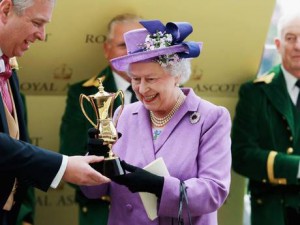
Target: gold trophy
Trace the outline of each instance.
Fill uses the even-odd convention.
[[[109,149],[108,157],[105,157],[103,161],[92,166],[97,170],[107,177],[111,177],[125,174],[121,166],[119,157],[115,156],[112,150],[112,146],[118,139],[118,134],[115,127],[122,111],[124,107],[124,93],[120,90],[115,93],[109,93],[104,91],[104,88],[102,83],[105,78],[106,77],[102,77],[97,79],[99,83],[98,90],[97,94],[87,96],[83,94],[81,94],[79,99],[82,112],[87,119],[95,128],[99,130],[99,134],[97,138],[102,139],[105,145],[108,145]],[[85,98],[91,105],[96,115],[97,123],[96,125],[92,120],[87,114],[83,104]],[[119,112],[115,121],[113,123],[113,108],[115,99],[120,96],[122,101],[121,108]]]

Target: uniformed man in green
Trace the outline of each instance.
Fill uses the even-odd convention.
[[[281,64],[274,67],[265,75],[258,78],[251,82],[246,83],[241,86],[239,96],[239,101],[236,108],[236,112],[233,124],[232,139],[233,170],[250,179],[249,180],[249,189],[251,196],[251,225],[300,225],[300,171],[299,167],[300,159],[300,98],[298,98],[299,92],[300,80],[300,11],[296,13],[291,13],[282,17],[279,21],[278,26],[278,36],[275,40],[275,44],[282,60]]]
[[[85,155],[87,151],[85,151],[88,137],[86,135],[88,129],[93,127],[83,114],[79,102],[79,94],[92,95],[98,92],[97,88],[99,84],[97,78],[105,76],[103,83],[106,92],[117,92],[117,90],[123,90],[125,97],[125,104],[129,103],[136,100],[135,96],[132,91],[130,84],[130,79],[125,72],[117,71],[110,64],[97,75],[87,80],[84,80],[70,86],[68,92],[66,106],[60,129],[60,153],[68,155]],[[125,55],[127,54],[127,52],[123,34],[128,31],[142,27],[139,22],[141,18],[136,15],[127,13],[125,14],[117,15],[108,23],[108,33],[107,38],[103,46],[105,57],[109,63],[110,59]],[[105,196],[99,196],[98,200],[88,199],[83,195],[78,187],[72,186],[77,189],[75,199],[79,206],[79,225],[103,225],[107,223],[109,208],[109,199]],[[85,107],[87,114],[92,117],[95,115],[91,106],[89,107]],[[116,107],[121,104],[121,100],[118,97],[114,105]]]

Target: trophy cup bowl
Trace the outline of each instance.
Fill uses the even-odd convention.
[[[108,156],[105,156],[103,162],[95,163],[91,164],[92,167],[105,176],[110,178],[116,176],[122,175],[125,173],[120,163],[119,157],[115,156],[112,150],[112,146],[118,139],[118,134],[115,127],[122,111],[124,107],[124,93],[120,90],[115,93],[109,93],[104,91],[104,88],[102,83],[105,77],[100,77],[102,78],[98,78],[99,85],[97,94],[87,96],[83,94],[81,94],[79,99],[82,112],[86,118],[99,132],[99,134],[95,138],[103,140],[103,144],[108,146],[109,149]],[[97,122],[95,124],[93,121],[87,114],[83,104],[84,100],[90,103],[95,113]],[[113,123],[113,108],[115,99],[120,96],[122,101],[121,108],[117,116],[115,121]],[[99,154],[96,153],[96,155],[102,155],[99,151]]]

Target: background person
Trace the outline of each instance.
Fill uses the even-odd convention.
[[[45,26],[51,19],[54,6],[54,0],[0,0],[0,7],[0,85],[0,151],[0,225],[11,225],[15,224],[22,200],[27,191],[28,186],[33,186],[45,191],[50,187],[56,188],[61,179],[71,183],[92,185],[110,181],[99,173],[98,173],[89,166],[89,163],[103,160],[102,158],[94,156],[86,157],[81,156],[67,157],[54,152],[45,150],[25,142],[29,140],[27,132],[24,115],[24,109],[19,90],[18,77],[11,70],[9,63],[9,58],[16,56],[22,56],[32,43],[37,40],[45,40]]]
[[[242,85],[239,94],[239,101],[236,108],[236,112],[233,124],[232,135],[232,141],[233,169],[237,172],[249,179],[249,189],[251,196],[251,225],[263,225],[267,224],[278,225],[282,225],[299,224],[300,220],[300,182],[299,184],[300,172],[299,166],[300,160],[300,105],[296,102],[300,101],[297,83],[300,78],[300,12],[296,13],[290,13],[282,17],[278,23],[278,36],[275,40],[275,44],[282,60],[281,64],[275,66],[265,75]]]
[[[99,83],[96,79],[105,75],[103,83],[106,92],[116,92],[121,89],[125,95],[125,104],[136,101],[133,91],[129,91],[130,83],[130,79],[124,71],[117,71],[110,63],[110,59],[128,54],[127,53],[126,47],[123,35],[124,33],[133,29],[137,29],[142,27],[139,23],[140,17],[133,14],[126,13],[115,16],[110,22],[109,21],[107,38],[103,46],[104,53],[105,57],[110,64],[97,75],[87,80],[81,81],[70,86],[68,92],[66,106],[60,129],[60,152],[67,155],[82,155],[86,154],[87,137],[85,132],[92,126],[83,114],[79,102],[79,98],[80,94],[90,95],[98,92]],[[79,205],[79,225],[94,225],[107,224],[109,202],[109,198],[105,197],[94,199],[89,199],[84,196],[78,186],[72,185],[76,189],[75,198],[76,201]],[[91,105],[85,107],[88,114],[96,121]],[[115,108],[121,104],[120,98],[116,98]]]
[[[198,57],[202,44],[197,42],[182,42],[192,31],[192,26],[188,23],[168,23],[165,27],[159,20],[141,21],[141,23],[146,29],[132,31],[125,34],[125,38],[128,54],[112,60],[112,64],[119,70],[127,71],[132,80],[132,87],[140,101],[125,106],[117,124],[117,131],[122,134],[121,138],[113,145],[113,152],[122,159],[122,167],[127,170],[127,174],[110,178],[116,181],[105,185],[90,187],[83,185],[82,189],[88,198],[99,198],[99,196],[109,194],[111,199],[110,215],[108,224],[114,224],[123,225],[158,224],[162,225],[171,224],[173,219],[177,220],[180,194],[180,184],[183,180],[187,188],[188,206],[191,213],[191,219],[194,225],[217,225],[217,211],[224,202],[229,192],[230,178],[231,156],[230,150],[231,144],[230,136],[231,122],[229,112],[223,107],[217,106],[202,99],[195,94],[191,88],[180,88],[179,84],[188,81],[192,69],[188,58]],[[154,194],[158,197],[158,217],[153,222],[149,219],[139,196],[137,192],[146,192]],[[170,176],[159,176],[141,169],[159,157],[162,157],[169,171]],[[187,208],[184,204],[184,224],[188,224]],[[106,152],[108,148],[104,145],[101,150]]]

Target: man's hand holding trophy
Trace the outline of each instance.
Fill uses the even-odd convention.
[[[124,107],[124,93],[120,90],[115,93],[111,93],[105,92],[102,82],[106,77],[102,77],[97,79],[99,83],[98,92],[93,95],[86,96],[88,95],[81,94],[79,99],[81,108],[84,115],[87,119],[93,126],[88,132],[89,137],[88,146],[88,155],[94,155],[103,156],[106,158],[101,162],[90,165],[105,176],[110,178],[116,176],[122,175],[125,173],[121,165],[120,160],[117,156],[115,156],[112,150],[112,145],[117,141],[120,136],[116,130],[116,125],[119,117]],[[119,96],[120,96],[122,104],[117,118],[113,122],[113,108],[115,100]],[[87,100],[91,105],[96,116],[96,124],[87,113],[84,106],[84,100]]]

